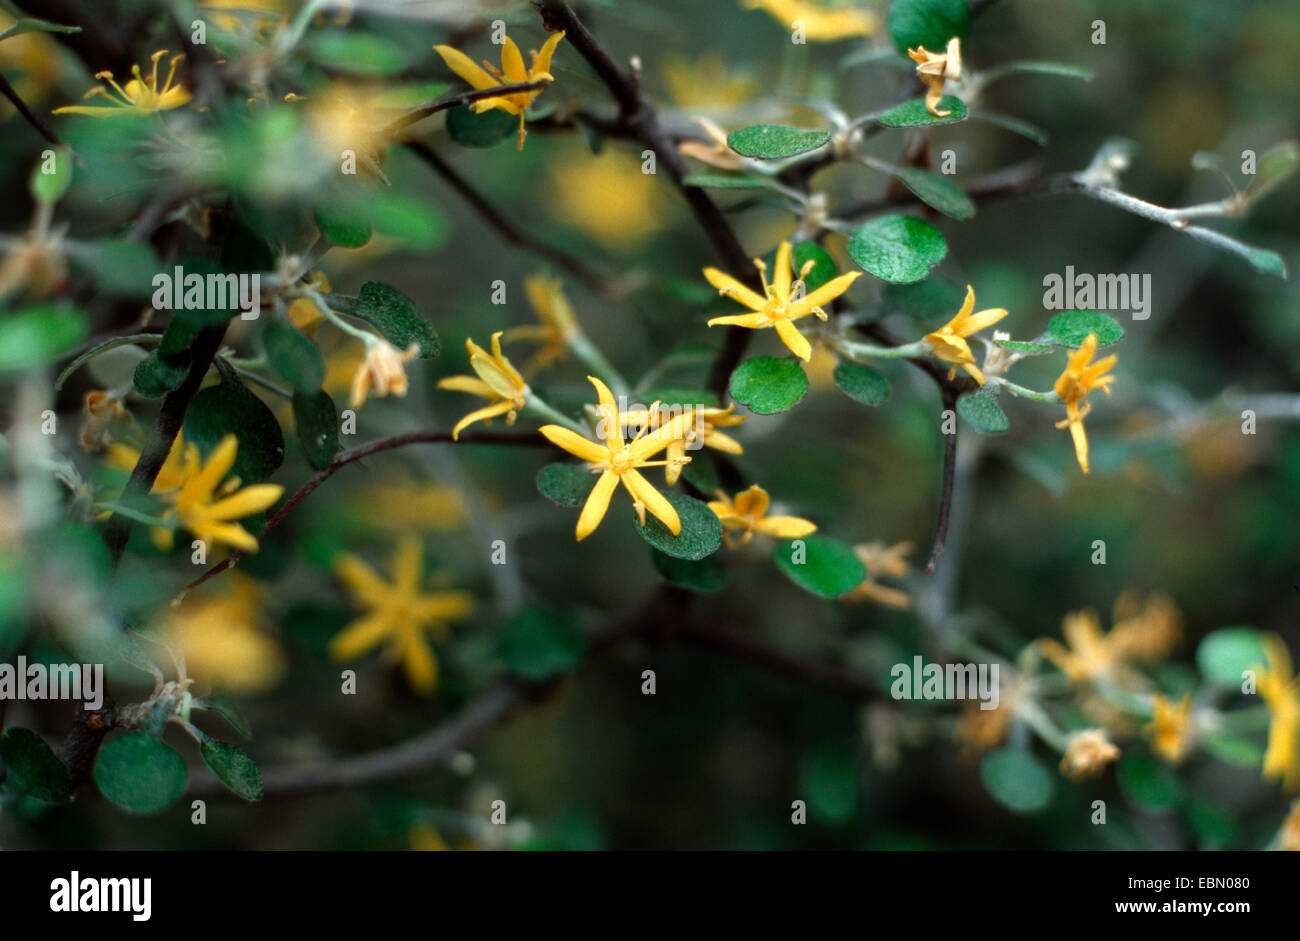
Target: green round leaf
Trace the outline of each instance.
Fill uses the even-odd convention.
[[[58,302],[49,302],[29,307],[9,315],[0,314],[0,374],[24,372],[39,368],[60,357],[73,351],[84,341],[87,331],[85,319],[79,310]]]
[[[1181,800],[1183,789],[1176,773],[1166,764],[1146,754],[1130,751],[1121,758],[1117,768],[1117,780],[1121,791],[1130,802],[1145,810],[1155,812],[1169,810]]]
[[[25,794],[46,802],[59,803],[67,800],[72,796],[73,786],[70,771],[38,734],[28,729],[14,726],[6,729],[0,737],[0,757],[4,760],[10,780]]]
[[[730,393],[733,398],[757,414],[776,414],[787,410],[799,402],[808,391],[808,378],[797,359],[764,356],[747,360],[734,370],[730,379]]]
[[[853,233],[847,250],[855,262],[870,274],[884,281],[903,283],[919,281],[928,276],[932,267],[940,262],[946,255],[947,245],[941,233],[933,226],[915,217],[904,215],[893,215],[876,219],[861,226]]]
[[[160,741],[143,733],[135,732],[112,739],[101,747],[93,769],[93,777],[98,788],[106,799],[127,811],[139,814],[156,814],[166,809],[184,793],[188,778],[185,762],[180,754]]]
[[[295,391],[292,402],[296,435],[304,455],[311,467],[319,470],[329,466],[340,447],[338,412],[333,400],[323,389],[308,393]]]
[[[581,466],[557,462],[542,467],[537,474],[536,481],[537,488],[545,497],[562,506],[573,508],[578,508],[584,505],[596,482],[597,476]]]
[[[365,245],[371,239],[372,229],[369,215],[359,207],[342,202],[316,207],[315,218],[322,235],[332,244],[346,248],[358,248]]]
[[[393,345],[404,352],[412,342],[419,345],[419,359],[435,358],[441,351],[440,341],[434,329],[417,309],[412,301],[391,285],[370,280],[363,285],[353,307],[349,312],[371,324]]]
[[[957,410],[960,416],[981,432],[995,434],[1009,430],[1009,420],[998,404],[995,396],[991,393],[981,392],[961,396],[957,401]]]
[[[43,158],[39,161],[33,171],[29,184],[31,195],[36,201],[51,204],[56,203],[64,195],[71,184],[73,174],[72,159],[67,147],[57,147],[52,152],[52,156],[48,161]]]
[[[689,560],[700,560],[716,551],[721,543],[722,527],[717,515],[704,502],[681,493],[666,491],[664,496],[677,512],[681,525],[680,533],[674,536],[665,525],[652,515],[647,513],[644,527],[637,521],[635,525],[639,533],[651,546],[675,558]]]
[[[833,538],[814,534],[803,538],[779,543],[774,552],[774,559],[778,567],[795,583],[806,590],[826,598],[835,598],[857,587],[866,577],[865,567],[851,546]]]
[[[889,381],[877,371],[868,366],[851,361],[845,360],[838,363],[833,372],[833,379],[837,387],[852,399],[866,405],[874,406],[882,404],[889,398],[892,390]]]
[[[211,739],[205,739],[200,746],[200,753],[206,765],[213,773],[232,793],[249,802],[261,801],[263,797],[263,784],[259,769],[250,757],[234,745]]]
[[[180,386],[188,374],[190,366],[189,356],[184,354],[172,359],[166,359],[160,356],[158,350],[154,350],[144,359],[137,364],[133,373],[133,384],[136,391],[141,395],[148,398],[157,398]]]
[[[924,97],[911,99],[888,110],[876,120],[880,125],[893,128],[905,128],[956,123],[965,120],[968,116],[968,109],[964,102],[952,95],[943,95],[937,106],[938,110],[950,112],[942,118],[931,113],[926,105]]]
[[[264,403],[241,383],[228,379],[220,384],[198,391],[185,415],[184,432],[186,439],[198,446],[205,459],[227,434],[235,434],[238,440],[238,452],[229,474],[239,477],[244,485],[259,483],[271,475],[283,462],[285,448],[283,434],[274,415]]]
[[[1096,335],[1098,347],[1109,345],[1121,339],[1124,333],[1123,329],[1115,319],[1106,313],[1095,310],[1068,310],[1055,315],[1048,323],[1046,336],[1051,342],[1070,347],[1079,347],[1091,332]]]
[[[513,674],[532,681],[546,680],[567,672],[582,658],[586,645],[586,638],[571,616],[563,612],[539,606],[532,606],[522,610],[503,626],[497,638],[497,653]]]
[[[1199,643],[1196,653],[1196,663],[1202,674],[1211,683],[1226,689],[1240,689],[1243,681],[1243,672],[1248,670],[1259,671],[1268,665],[1259,629],[1247,626],[1234,626],[1216,630],[1205,636]]]
[[[727,136],[727,141],[732,150],[744,156],[762,159],[777,159],[796,155],[821,147],[831,139],[830,133],[823,130],[803,129],[777,125],[764,124],[745,127],[732,132]]]
[[[960,188],[940,174],[914,168],[905,168],[899,170],[897,175],[912,192],[927,205],[952,218],[960,220],[968,220],[975,215],[975,204]]]
[[[1027,751],[1009,747],[988,753],[980,763],[980,776],[990,795],[1006,808],[1016,813],[1028,814],[1042,810],[1052,798],[1056,783],[1053,774]]]
[[[446,124],[448,132],[454,141],[462,146],[474,148],[486,148],[496,146],[517,133],[519,118],[499,109],[492,109],[476,115],[468,105],[459,105],[447,110]]]
[[[319,389],[325,379],[325,366],[324,359],[318,347],[305,333],[280,320],[268,320],[263,326],[258,338],[262,350],[271,368],[290,383],[295,391],[309,394]]]
[[[809,809],[816,818],[831,824],[844,824],[852,819],[858,807],[859,791],[857,762],[851,750],[837,743],[828,743],[817,747],[806,754],[799,764],[800,793],[806,795]]]
[[[651,549],[653,564],[660,575],[671,583],[700,592],[712,592],[720,590],[724,586],[726,578],[724,568],[716,556],[694,561],[677,558],[666,554],[656,549]]]
[[[932,52],[942,52],[951,38],[964,38],[970,26],[971,16],[968,0],[893,0],[888,12],[888,28],[897,50],[904,55],[909,49],[921,46]]]

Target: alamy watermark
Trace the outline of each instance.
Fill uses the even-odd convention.
[[[891,669],[890,695],[897,700],[978,700],[980,710],[993,710],[998,708],[1000,697],[999,664],[975,663],[957,664],[924,663],[923,658],[917,654],[911,664],[897,663]]]
[[[151,301],[156,310],[219,310],[223,309],[240,310],[242,320],[256,320],[260,312],[260,274],[207,273],[185,272],[182,266],[176,265],[172,272],[159,272],[151,281],[155,290]]]
[[[0,700],[60,700],[81,701],[92,711],[101,709],[104,701],[104,664],[58,664],[28,663],[26,657],[18,656],[16,664],[0,663]]]
[[[1044,276],[1042,283],[1044,288],[1043,307],[1049,310],[1075,310],[1092,309],[1108,311],[1132,311],[1132,320],[1145,320],[1150,316],[1151,296],[1151,275],[1134,273],[1102,274],[1075,273],[1074,266],[1067,266],[1063,274],[1052,273]]]

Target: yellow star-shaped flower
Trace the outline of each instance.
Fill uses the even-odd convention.
[[[1185,694],[1177,704],[1163,695],[1154,694],[1152,698],[1153,721],[1143,729],[1152,740],[1152,751],[1170,764],[1177,764],[1185,758],[1191,746],[1191,727],[1190,718],[1191,694]]]
[[[842,294],[862,273],[854,272],[836,277],[812,292],[805,294],[802,280],[792,283],[791,244],[784,240],[778,248],[771,283],[767,281],[766,264],[760,259],[754,259],[763,281],[764,297],[758,294],[733,277],[713,267],[703,269],[704,276],[722,295],[731,297],[755,313],[723,316],[710,319],[708,325],[734,325],[756,329],[773,327],[790,350],[802,360],[809,361],[811,354],[811,345],[792,322],[809,314],[814,314],[824,321],[828,318],[822,306]],[[801,280],[815,264],[810,259],[803,267],[799,275]]]
[[[968,284],[965,299],[959,311],[947,324],[926,336],[923,341],[931,347],[934,356],[953,365],[948,376],[950,380],[955,377],[957,367],[961,366],[981,385],[986,381],[983,373],[975,364],[974,357],[967,341],[970,336],[998,322],[1009,313],[1004,309],[988,309],[973,313],[975,298],[973,287]]]
[[[191,94],[184,86],[172,84],[177,67],[185,56],[179,54],[171,59],[168,75],[160,88],[158,82],[158,61],[167,54],[167,50],[159,50],[151,56],[153,67],[149,79],[144,78],[138,65],[132,67],[133,78],[123,86],[118,85],[110,71],[105,70],[95,74],[96,79],[105,82],[116,94],[115,98],[105,86],[96,86],[86,93],[85,99],[102,95],[109,99],[109,104],[66,106],[53,110],[55,114],[71,113],[102,117],[132,113],[143,114],[180,108],[190,101]]]
[[[781,539],[792,539],[801,538],[815,532],[818,527],[808,520],[792,516],[766,516],[770,503],[769,494],[761,487],[755,483],[747,490],[736,494],[734,500],[721,491],[717,493],[718,499],[707,504],[720,519],[724,530],[724,539],[730,547],[749,543],[755,532]],[[732,533],[739,533],[739,537],[733,538]]]
[[[474,597],[466,591],[421,592],[423,569],[420,543],[416,537],[410,536],[401,541],[394,555],[392,565],[393,582],[387,582],[359,557],[349,553],[343,554],[335,564],[335,572],[357,602],[368,609],[367,613],[352,622],[330,641],[329,650],[332,657],[341,661],[355,658],[382,644],[389,659],[400,662],[413,689],[425,695],[435,689],[438,678],[438,664],[425,635],[430,634],[440,641],[449,637],[448,622],[462,620],[473,611]]]
[[[723,427],[732,427],[743,423],[747,416],[735,415],[733,403],[725,409],[708,406],[696,406],[685,411],[693,412],[693,418],[685,424],[683,437],[670,443],[667,449],[666,483],[670,486],[675,484],[688,458],[685,451],[698,440],[702,445],[733,454],[743,454],[742,446],[728,435],[716,429]],[[647,409],[630,409],[619,416],[625,429],[655,430],[673,419],[681,410],[661,407],[657,402]]]
[[[503,39],[500,70],[484,60],[486,71],[458,50],[446,45],[438,45],[434,47],[449,68],[476,89],[487,89],[503,85],[554,79],[549,72],[552,54],[566,33],[561,31],[550,35],[540,52],[533,52],[532,67],[526,67],[518,46],[507,36]],[[520,117],[518,149],[522,151],[526,134],[525,123],[525,110],[543,90],[538,89],[482,99],[471,104],[471,110],[479,114],[492,109],[500,109]]]
[[[1082,400],[1094,389],[1100,389],[1109,395],[1114,376],[1107,374],[1117,362],[1117,356],[1113,354],[1093,363],[1092,359],[1097,347],[1097,336],[1090,333],[1077,350],[1069,355],[1067,366],[1054,385],[1054,390],[1067,407],[1067,419],[1057,423],[1056,428],[1070,428],[1078,461],[1084,474],[1089,472],[1088,444],[1082,419],[1090,412],[1090,405]]]
[[[1268,667],[1257,675],[1258,692],[1272,714],[1262,772],[1264,779],[1278,778],[1288,792],[1300,789],[1300,679],[1292,675],[1292,661],[1286,646],[1280,637],[1270,634],[1262,639]]]
[[[185,479],[179,489],[163,496],[173,507],[168,514],[174,513],[179,523],[209,545],[223,543],[248,552],[258,551],[257,539],[235,521],[265,510],[278,500],[285,488],[275,484],[258,484],[240,489],[238,478],[224,479],[236,460],[238,442],[235,434],[227,434],[214,449],[206,463],[201,463],[197,449],[189,450],[186,455]]]
[[[475,421],[489,421],[494,417],[505,414],[508,426],[514,423],[518,411],[524,407],[530,391],[522,376],[501,352],[501,330],[491,336],[491,355],[467,337],[466,346],[470,354],[470,366],[478,376],[452,376],[440,380],[437,387],[465,392],[495,401],[490,405],[472,412],[461,419],[453,429],[453,440],[457,440],[460,431]]]
[[[525,296],[538,318],[539,324],[515,327],[505,331],[504,342],[523,340],[540,342],[541,346],[524,366],[522,372],[526,375],[531,376],[564,358],[568,341],[578,332],[577,321],[563,288],[561,278],[535,274],[525,279]]]
[[[617,406],[608,387],[596,377],[588,377],[597,390],[601,418],[597,430],[604,440],[600,444],[560,425],[543,425],[539,431],[554,444],[589,463],[590,469],[601,473],[581,512],[576,529],[576,538],[580,541],[596,529],[606,513],[613,493],[620,481],[633,497],[635,509],[643,526],[647,509],[675,535],[681,532],[680,519],[671,504],[639,473],[638,468],[668,465],[670,461],[653,461],[647,460],[684,436],[686,424],[694,419],[690,412],[678,416],[665,425],[626,443]]]
[[[786,28],[792,28],[795,22],[803,24],[805,38],[812,41],[831,41],[858,36],[869,36],[875,33],[879,27],[879,19],[874,12],[851,5],[836,5],[808,0],[742,0],[742,7],[764,9]]]

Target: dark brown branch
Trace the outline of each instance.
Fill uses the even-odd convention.
[[[117,718],[115,706],[112,700],[106,698],[99,710],[88,710],[83,707],[79,710],[74,723],[59,751],[59,756],[70,770],[74,788],[88,779],[99,748],[103,740],[116,724]]]
[[[620,123],[656,155],[656,161],[665,167],[727,269],[734,277],[757,288],[759,284],[756,270],[723,213],[703,189],[685,184],[686,168],[672,141],[660,127],[654,108],[645,97],[633,75],[619,66],[601,46],[568,4],[559,0],[534,0],[547,29],[565,31],[567,41],[588,63],[604,83],[618,104]],[[731,373],[739,362],[749,341],[749,330],[733,326],[728,328],[724,342],[710,372],[709,387],[720,393],[724,391]]]
[[[451,431],[425,431],[408,433],[375,440],[338,453],[331,464],[315,473],[285,501],[269,519],[259,534],[259,541],[280,526],[298,505],[341,468],[356,461],[380,452],[416,443],[446,443],[452,441]],[[553,447],[549,441],[539,435],[507,433],[480,432],[461,435],[457,444],[490,444],[532,447]],[[177,604],[190,591],[215,576],[237,565],[248,553],[242,550],[237,550],[229,556],[205,570],[201,575],[186,585],[172,602]]]
[[[949,521],[954,485],[957,442],[957,428],[954,420],[954,433],[944,435],[944,453],[942,475],[941,496],[935,533],[926,569],[927,574],[933,572],[945,545]],[[942,389],[942,407],[944,411],[953,410],[955,419],[955,406],[958,395],[951,384],[945,384]]]
[[[47,142],[60,147],[66,146],[60,137],[37,115],[30,108],[4,76],[0,73],[0,91],[15,107],[18,111],[41,135]]]
[[[489,98],[505,96],[539,90],[550,84],[550,78],[531,81],[500,85],[482,89],[478,89],[444,97],[417,107],[408,112],[385,127],[382,133],[390,137],[404,129],[436,113],[457,106]]]
[[[182,426],[186,411],[209,368],[226,332],[226,325],[205,328],[198,333],[190,349],[192,360],[190,370],[182,384],[164,398],[153,431],[141,454],[120,498],[122,502],[129,503],[147,496]],[[115,565],[120,559],[129,537],[133,521],[120,514],[113,516],[103,531],[103,537]]]
[[[410,141],[405,145],[437,173],[479,213],[505,240],[552,262],[592,290],[606,297],[609,291],[604,279],[575,257],[535,238],[515,224],[495,207],[449,164],[428,145],[420,141]]]

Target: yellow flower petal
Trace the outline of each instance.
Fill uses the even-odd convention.
[[[601,475],[585,503],[576,526],[576,537],[579,542],[596,529],[606,513],[613,493],[618,484],[620,476],[606,469]]]

